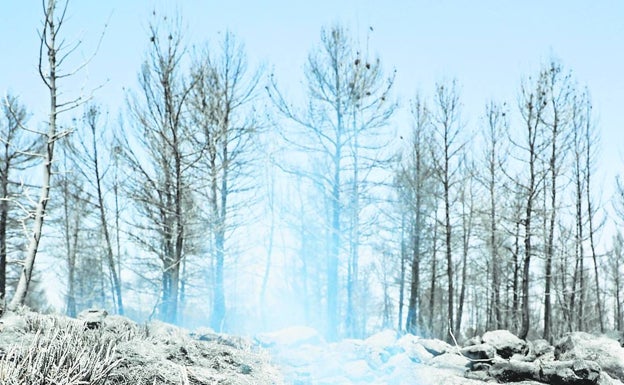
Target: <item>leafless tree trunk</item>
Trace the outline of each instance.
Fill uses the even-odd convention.
[[[621,295],[622,285],[621,270],[624,263],[624,240],[621,233],[619,231],[613,239],[613,248],[609,266],[611,270],[611,276],[613,281],[615,317],[614,324],[617,331],[622,331],[624,324],[624,312]]]
[[[67,56],[63,54],[58,58],[59,48],[56,40],[63,25],[67,2],[65,4],[60,17],[54,17],[57,6],[57,0],[47,0],[44,4],[44,18],[43,29],[40,34],[39,73],[49,92],[49,114],[48,129],[45,135],[46,143],[43,159],[41,186],[41,192],[33,214],[34,219],[32,232],[29,236],[29,242],[24,259],[21,275],[14,295],[9,305],[9,309],[15,309],[24,303],[26,299],[41,236],[47,205],[49,200],[55,142],[66,133],[57,131],[57,118],[59,113],[74,106],[74,101],[60,103],[57,98],[58,96],[57,81],[59,77],[68,75],[59,73],[59,67]],[[43,63],[47,60],[47,65]]]
[[[437,255],[438,223],[437,213],[435,220],[433,224],[433,234],[432,257],[431,269],[430,290],[429,304],[428,325],[428,329],[430,336],[434,336],[434,320],[436,300],[437,280]]]
[[[159,304],[159,317],[166,322],[176,323],[178,319],[182,261],[185,256],[185,240],[188,235],[188,225],[193,212],[191,194],[188,184],[189,164],[197,151],[190,148],[191,144],[184,114],[188,97],[192,84],[185,84],[182,75],[181,61],[184,54],[181,38],[176,27],[166,26],[170,29],[161,33],[157,25],[151,24],[151,48],[140,75],[141,95],[129,99],[129,110],[137,131],[134,138],[128,139],[122,144],[123,156],[131,172],[131,180],[135,184],[127,192],[139,211],[142,220],[136,219],[135,228],[146,232],[129,234],[134,240],[161,261],[161,298]]]
[[[539,186],[541,179],[538,168],[538,164],[542,150],[541,138],[542,124],[542,113],[546,103],[544,91],[538,79],[534,90],[527,89],[527,85],[523,85],[521,94],[520,107],[522,118],[525,124],[524,138],[525,142],[521,146],[526,153],[525,161],[529,169],[525,184],[521,185],[525,199],[523,224],[524,228],[524,255],[522,263],[521,310],[521,328],[518,336],[524,340],[530,331],[530,306],[529,299],[531,259],[534,253],[533,244],[534,207],[539,194]]]
[[[378,150],[385,144],[375,130],[386,125],[396,106],[389,99],[389,93],[393,83],[393,77],[384,80],[379,59],[371,60],[365,55],[357,51],[348,35],[348,31],[340,26],[321,30],[321,47],[309,56],[306,69],[309,103],[308,108],[302,112],[295,111],[285,100],[274,82],[268,92],[283,116],[297,123],[305,136],[286,139],[288,143],[317,161],[321,160],[327,168],[321,174],[300,168],[296,171],[323,186],[330,209],[326,226],[329,233],[329,244],[326,273],[326,333],[329,340],[338,338],[339,320],[340,259],[343,252],[347,251],[347,312],[345,322],[347,335],[357,334],[358,315],[355,303],[358,281],[359,241],[364,189],[370,181],[370,170],[363,176],[360,171],[379,167]],[[375,152],[376,156],[365,156],[363,152]]]
[[[412,105],[411,111],[413,120],[413,132],[408,154],[407,163],[401,171],[399,177],[400,194],[403,201],[404,211],[408,211],[411,224],[408,229],[411,258],[410,262],[411,268],[409,291],[409,298],[406,325],[406,330],[410,333],[415,334],[419,333],[421,274],[420,270],[423,245],[423,236],[426,230],[425,221],[425,201],[430,182],[431,174],[430,166],[426,161],[427,148],[426,143],[430,127],[429,112],[424,102],[418,96]]]
[[[192,69],[192,76],[195,82],[191,92],[189,109],[192,122],[199,130],[195,146],[200,149],[201,157],[194,167],[203,182],[198,191],[201,197],[207,200],[208,208],[206,213],[212,238],[212,257],[214,269],[213,274],[211,327],[216,330],[223,330],[227,312],[225,291],[226,241],[231,228],[234,215],[242,206],[232,204],[232,198],[237,194],[252,189],[257,183],[249,173],[255,162],[250,153],[260,129],[260,122],[255,118],[256,112],[252,104],[258,97],[258,84],[261,70],[249,71],[243,45],[238,43],[234,35],[228,32],[221,43],[220,53],[216,54],[207,51],[196,59]],[[250,199],[246,197],[245,202],[249,203]]]
[[[489,207],[488,214],[488,236],[487,243],[490,254],[491,278],[491,296],[487,324],[489,328],[499,329],[503,327],[503,323],[501,295],[501,261],[500,244],[499,227],[498,223],[501,219],[499,196],[500,184],[503,174],[502,170],[505,166],[505,156],[502,140],[508,128],[507,109],[492,102],[486,106],[486,123],[483,129],[485,145],[485,167],[487,174],[482,179],[482,183],[487,190]]]
[[[444,249],[446,261],[446,270],[448,290],[447,312],[448,324],[449,329],[446,338],[451,343],[454,323],[455,302],[454,300],[455,286],[452,234],[453,227],[451,218],[452,214],[453,198],[451,194],[457,181],[458,159],[459,153],[463,147],[463,143],[458,143],[460,139],[461,124],[459,120],[461,107],[456,82],[446,85],[441,84],[437,86],[435,99],[436,111],[433,117],[436,147],[434,151],[440,153],[434,155],[437,169],[436,173],[441,185],[444,216]]]
[[[562,74],[563,68],[555,62],[551,62],[547,68],[543,69],[541,79],[543,79],[542,90],[546,95],[546,100],[542,103],[547,109],[543,115],[544,123],[548,132],[548,141],[550,152],[546,168],[549,175],[548,182],[548,207],[545,207],[547,214],[547,219],[545,252],[544,326],[543,338],[552,342],[552,268],[554,253],[555,232],[558,213],[558,183],[568,143],[567,129],[570,117],[569,112],[571,108],[571,98],[574,93],[569,74]]]
[[[41,146],[24,128],[27,122],[27,112],[16,96],[8,95],[1,100],[0,131],[0,237],[0,299],[6,299],[7,252],[11,228],[15,228],[17,224],[15,220],[10,220],[10,212],[13,207],[11,200],[16,191],[12,186],[16,183],[11,178],[17,173],[29,167],[35,158],[33,154],[38,152]]]
[[[589,239],[589,245],[594,267],[594,279],[596,295],[596,307],[601,333],[604,333],[606,328],[604,318],[601,294],[597,255],[595,243],[595,239],[597,228],[595,221],[597,211],[594,202],[592,195],[592,177],[594,165],[597,137],[592,119],[592,106],[590,101],[586,100],[584,107],[585,123],[584,127],[585,155],[584,171],[585,177],[585,193]]]
[[[462,260],[461,285],[459,293],[457,308],[457,315],[455,323],[455,331],[460,334],[461,330],[465,300],[467,282],[468,260],[475,212],[476,210],[474,201],[473,170],[475,165],[468,165],[465,157],[463,161],[464,176],[463,174],[464,181],[460,189],[460,198],[462,210],[461,214],[462,228]]]
[[[124,312],[121,278],[117,269],[116,259],[112,239],[110,232],[110,225],[107,216],[106,204],[104,199],[103,172],[100,162],[99,148],[98,141],[102,137],[98,138],[98,124],[99,110],[95,105],[91,105],[86,110],[84,117],[85,122],[89,129],[91,142],[89,151],[84,152],[91,155],[86,158],[90,164],[86,166],[91,168],[96,196],[96,206],[98,210],[101,227],[104,238],[104,245],[108,270],[112,280],[112,284],[113,296],[117,313],[123,316]],[[83,146],[86,151],[88,146]]]

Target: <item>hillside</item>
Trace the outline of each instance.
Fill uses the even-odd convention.
[[[121,316],[107,316],[101,312],[83,313],[81,320],[60,316],[43,315],[26,311],[14,313],[2,315],[0,332],[0,383],[4,385],[36,385],[53,384],[76,385],[150,385],[165,384],[198,385],[221,384],[237,385],[241,384],[278,385],[283,383],[279,374],[268,362],[267,356],[243,339],[214,334],[209,331],[191,333],[170,325],[156,321],[141,326]]]

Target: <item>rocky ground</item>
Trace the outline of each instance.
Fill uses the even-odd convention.
[[[425,339],[410,335],[399,336],[393,331],[383,331],[364,340],[345,340],[335,343],[326,343],[316,330],[306,328],[291,328],[277,332],[258,335],[257,342],[271,351],[289,383],[297,385],[318,385],[341,384],[433,385],[444,384],[452,385],[494,383],[578,385],[622,385],[624,380],[624,350],[616,340],[583,333],[571,333],[563,337],[553,347],[544,340],[524,342],[506,330],[492,331],[471,339],[462,346],[452,346],[440,340]]]
[[[353,384],[404,385],[481,385],[485,382],[531,385],[545,384],[570,385],[624,385],[624,350],[616,340],[584,333],[568,333],[553,346],[543,340],[525,341],[504,330],[492,331],[471,339],[461,346],[452,346],[442,341],[384,331],[363,340],[349,339],[329,344],[314,328],[296,327],[258,335],[252,340],[215,333],[209,329],[201,329],[191,332],[157,321],[139,325],[124,317],[108,316],[102,311],[86,311],[76,319],[60,316],[45,316],[25,311],[5,314],[0,319],[0,385],[34,385],[55,384],[72,385],[205,385],[211,384],[306,385]]]

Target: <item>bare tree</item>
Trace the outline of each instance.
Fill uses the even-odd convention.
[[[43,11],[44,15],[43,28],[40,34],[40,43],[38,68],[40,76],[48,91],[50,100],[47,132],[38,133],[45,139],[45,149],[41,155],[43,161],[42,168],[41,191],[35,208],[32,214],[34,220],[32,231],[29,237],[29,242],[24,259],[22,271],[14,296],[9,305],[9,309],[14,309],[23,304],[26,299],[40,240],[42,235],[42,230],[50,194],[51,179],[53,172],[53,164],[55,143],[70,132],[59,130],[57,124],[59,114],[75,108],[84,101],[84,97],[80,96],[72,100],[63,101],[59,99],[58,81],[71,76],[86,66],[87,62],[70,71],[62,71],[63,64],[81,43],[68,46],[64,40],[58,41],[59,35],[64,25],[68,4],[67,0],[60,8],[58,0],[43,0]],[[60,9],[60,15],[56,14],[57,9]]]
[[[533,84],[523,82],[519,103],[520,112],[524,127],[522,134],[522,143],[513,143],[526,154],[523,160],[528,168],[528,173],[525,177],[525,182],[517,182],[525,201],[524,206],[524,215],[522,219],[522,224],[524,228],[524,256],[522,262],[521,308],[521,327],[518,337],[526,338],[530,329],[530,306],[529,299],[531,259],[534,253],[533,240],[535,209],[539,193],[539,187],[543,177],[540,173],[539,166],[540,157],[543,151],[543,114],[547,104],[546,93],[543,88],[544,84],[542,77],[546,74],[542,72],[539,79]]]
[[[545,126],[546,138],[549,149],[548,159],[546,167],[548,176],[543,179],[547,185],[544,193],[548,193],[548,201],[545,211],[547,215],[545,252],[544,324],[543,338],[552,342],[552,302],[551,298],[552,276],[552,267],[554,255],[555,231],[559,212],[558,207],[559,203],[558,196],[559,189],[558,184],[562,171],[562,166],[569,143],[569,128],[571,109],[571,104],[575,86],[571,82],[571,74],[563,72],[563,67],[554,61],[541,71],[540,80],[544,83],[539,86],[545,95],[542,104],[545,107],[541,115],[542,122]]]
[[[432,163],[428,161],[429,157],[428,140],[431,134],[431,128],[430,113],[421,97],[417,96],[411,107],[413,123],[411,142],[404,160],[405,164],[401,168],[396,182],[401,202],[401,211],[409,213],[403,227],[407,237],[404,254],[409,253],[410,270],[409,293],[406,326],[408,333],[417,334],[420,328],[419,322],[421,309],[420,305],[421,297],[421,261],[424,250],[426,233],[428,229],[426,222],[427,218],[432,216],[431,192],[432,176]]]
[[[129,113],[136,130],[134,138],[128,139],[122,144],[124,158],[131,174],[129,180],[132,186],[127,192],[140,215],[135,220],[136,229],[143,229],[144,233],[134,232],[130,237],[161,261],[161,297],[159,301],[159,315],[162,320],[174,323],[178,321],[182,264],[185,254],[185,240],[187,236],[188,218],[192,209],[188,177],[189,173],[189,162],[196,157],[196,151],[192,149],[190,137],[185,120],[186,102],[192,87],[184,81],[181,67],[184,49],[178,27],[168,25],[165,17],[166,31],[160,30],[158,25],[151,24],[150,51],[139,75],[141,94],[129,99]]]
[[[81,280],[93,278],[81,274],[80,268],[82,255],[79,251],[87,246],[82,240],[87,236],[83,235],[88,231],[85,223],[90,215],[86,204],[90,201],[82,186],[84,180],[77,175],[70,172],[72,162],[68,143],[65,139],[61,144],[61,159],[64,169],[57,181],[61,212],[59,220],[63,243],[62,257],[65,263],[66,273],[65,313],[74,318],[77,314],[80,301],[85,299],[85,295],[90,296],[82,287]],[[95,289],[96,284],[90,286]]]
[[[624,326],[624,312],[622,295],[621,291],[623,286],[622,279],[622,269],[624,266],[624,239],[621,233],[617,232],[613,239],[613,248],[611,252],[611,258],[609,258],[609,263],[610,277],[613,283],[614,309],[615,309],[614,320],[614,328],[621,331]]]
[[[455,322],[454,329],[457,333],[461,333],[462,322],[464,311],[468,273],[468,258],[470,251],[473,232],[473,225],[476,214],[475,194],[476,195],[474,179],[474,164],[468,160],[465,152],[461,163],[462,177],[463,181],[459,189],[459,199],[461,207],[461,246],[462,252],[461,269],[461,284],[457,304],[457,314]]]
[[[210,258],[213,265],[212,290],[213,294],[210,326],[216,330],[223,330],[226,317],[226,303],[224,277],[227,247],[226,241],[242,208],[248,207],[250,203],[249,191],[256,184],[250,173],[253,168],[255,158],[251,155],[255,139],[261,127],[260,122],[256,117],[258,112],[253,105],[258,96],[258,86],[261,70],[249,70],[243,45],[237,41],[233,34],[228,32],[224,37],[218,50],[207,50],[195,60],[192,70],[193,85],[189,102],[189,116],[197,131],[194,144],[201,156],[194,166],[203,182],[197,190],[199,194],[207,203],[207,219],[211,235]]]
[[[327,167],[322,174],[300,168],[296,171],[323,186],[330,206],[327,221],[327,230],[330,236],[330,245],[327,257],[327,336],[331,340],[338,338],[339,316],[339,263],[341,254],[347,249],[347,284],[346,327],[348,335],[358,334],[355,301],[358,282],[358,269],[360,237],[362,233],[360,224],[366,187],[371,181],[370,171],[380,163],[380,150],[385,142],[376,130],[386,125],[396,105],[388,99],[394,78],[384,79],[380,59],[372,59],[358,51],[348,35],[348,31],[338,25],[321,31],[321,46],[309,56],[306,68],[306,76],[309,104],[304,112],[296,111],[287,103],[274,82],[269,90],[270,95],[281,113],[289,119],[297,123],[302,135],[296,138],[285,138],[290,144],[311,157],[319,160]]]
[[[486,107],[485,123],[482,127],[484,143],[484,175],[479,179],[487,191],[488,199],[488,211],[485,228],[488,235],[486,241],[490,257],[491,283],[487,328],[499,329],[503,327],[503,304],[501,298],[502,268],[503,257],[502,248],[502,243],[499,225],[503,218],[501,211],[500,192],[502,187],[500,181],[503,180],[506,155],[504,139],[509,127],[508,112],[505,105],[499,105],[491,101]]]
[[[435,96],[435,108],[432,119],[435,133],[433,139],[434,147],[432,156],[435,162],[436,176],[440,182],[443,204],[444,253],[446,261],[446,271],[448,291],[447,311],[448,327],[447,340],[452,341],[453,328],[455,324],[455,303],[454,299],[455,287],[453,248],[453,239],[452,208],[454,201],[452,194],[459,180],[458,174],[461,151],[464,145],[460,136],[461,131],[459,90],[455,81],[448,84],[437,84]]]
[[[571,108],[572,144],[574,158],[573,164],[575,187],[575,208],[577,237],[577,251],[579,255],[579,272],[583,271],[584,245],[587,241],[594,268],[594,278],[596,297],[595,308],[601,332],[605,331],[604,315],[602,309],[598,257],[595,242],[596,233],[600,224],[596,224],[597,210],[592,192],[592,178],[595,160],[596,144],[598,139],[592,115],[592,105],[587,91],[583,92],[577,92],[574,96],[574,104]],[[583,322],[584,300],[579,305],[579,322]],[[580,289],[581,299],[584,292],[584,279],[581,279],[583,284]]]
[[[97,213],[98,220],[103,238],[103,248],[111,284],[112,296],[116,312],[120,314],[124,314],[121,277],[117,267],[119,256],[114,249],[111,223],[109,223],[109,215],[106,200],[106,176],[110,165],[105,160],[102,154],[103,143],[112,142],[111,136],[106,137],[107,131],[100,119],[101,115],[100,107],[94,104],[89,104],[85,108],[82,118],[83,127],[78,130],[80,135],[76,135],[74,140],[68,141],[68,150],[71,154],[71,168],[74,173],[73,177],[77,177],[76,173],[79,174],[84,184],[83,188],[89,193],[88,202]]]
[[[2,101],[0,121],[0,228],[0,298],[6,299],[8,238],[11,229],[20,226],[9,218],[10,211],[15,208],[11,201],[14,197],[16,184],[15,174],[28,168],[36,157],[34,154],[38,152],[41,146],[31,133],[22,129],[27,125],[28,115],[26,109],[15,96],[7,95]]]

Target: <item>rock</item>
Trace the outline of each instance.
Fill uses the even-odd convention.
[[[465,373],[465,378],[480,381],[486,382],[490,381],[494,381],[494,379],[489,375],[487,371],[486,371],[480,370],[482,371],[469,371]]]
[[[396,355],[390,358],[383,368],[384,372],[389,374],[394,372],[398,369],[403,368],[408,368],[414,365],[414,361],[410,358],[408,354],[404,352]]]
[[[621,381],[618,380],[613,378],[603,371],[601,374],[597,384],[600,385],[624,385]]]
[[[445,353],[435,357],[430,360],[428,364],[436,368],[445,369],[450,371],[457,375],[462,376],[464,375],[468,368],[470,363],[469,359],[463,356],[458,354],[449,353]]]
[[[449,344],[443,341],[436,339],[422,339],[418,341],[426,350],[434,356],[437,356],[447,352],[453,352],[455,349]]]
[[[425,363],[435,356],[427,350],[420,342],[421,340],[417,337],[410,334],[406,334],[399,339],[395,344],[402,349],[413,362],[421,363]]]
[[[541,365],[541,371],[539,380],[543,382],[555,384],[586,385],[596,384],[600,376],[600,366],[592,361],[577,360],[573,361],[565,361],[553,362],[546,365]]]
[[[596,363],[592,361],[579,360],[563,361],[555,361],[544,363],[538,363],[510,360],[509,362],[498,358],[488,372],[490,376],[501,382],[537,381],[549,384],[568,385],[592,385],[597,384],[600,377],[600,366]]]
[[[404,351],[404,349],[397,345],[397,333],[392,330],[385,330],[371,336],[363,341],[363,348],[366,356],[365,359],[371,367],[377,369],[389,360],[393,356]]]
[[[466,346],[460,350],[460,353],[466,357],[472,360],[490,360],[494,358],[496,354],[496,349],[492,346],[486,343],[482,343],[482,344]]]
[[[509,361],[501,359],[496,359],[489,371],[489,375],[500,382],[514,382],[534,380],[539,380],[540,367],[533,363],[518,361]]]
[[[370,367],[376,370],[380,369],[384,364],[388,362],[393,355],[388,351],[384,349],[368,348],[364,354],[364,358]]]
[[[78,314],[77,319],[83,321],[87,329],[97,329],[101,328],[104,321],[108,314],[106,310],[100,309],[89,309],[83,311]]]
[[[455,372],[445,370],[431,367],[427,365],[416,365],[412,368],[410,368],[411,376],[405,376],[406,381],[399,382],[400,385],[414,385],[412,384],[425,385],[483,385],[483,381],[465,378],[463,374],[459,375]]]
[[[624,381],[624,350],[620,345],[618,341],[602,336],[594,336],[590,334],[582,332],[569,333],[560,339],[555,346],[555,358],[559,360],[586,360],[595,361],[608,375],[621,381]]]
[[[468,346],[479,345],[483,343],[481,336],[474,336],[465,341],[463,345],[464,347]]]
[[[554,347],[548,343],[549,342],[543,339],[539,339],[532,342],[533,351],[536,356],[536,357],[540,357],[550,353],[554,353]]]
[[[507,330],[497,330],[493,331],[487,332],[482,336],[483,343],[486,343],[492,346],[496,349],[497,354],[504,358],[509,358],[515,354],[526,355],[528,349],[526,341],[522,340]]]

